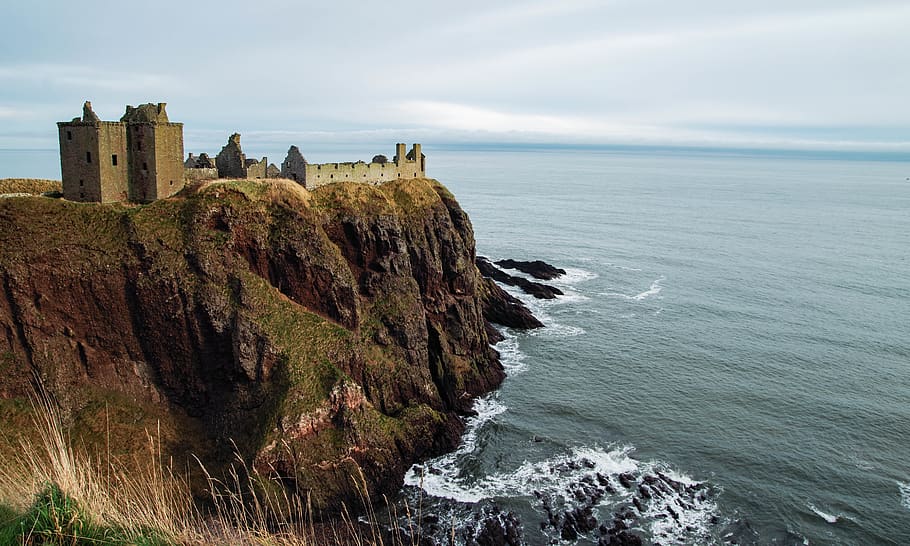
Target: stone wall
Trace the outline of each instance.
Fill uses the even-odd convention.
[[[303,181],[298,180],[307,188],[313,188],[334,182],[351,181],[372,184],[380,184],[391,180],[421,178],[425,177],[425,158],[422,154],[420,144],[414,144],[411,152],[405,154],[405,144],[396,144],[397,152],[392,162],[381,163],[377,162],[366,163],[362,161],[345,163],[305,164],[305,176]]]
[[[147,202],[174,194],[183,187],[183,147],[182,124],[168,122],[164,103],[141,105],[135,108],[127,105],[126,112],[119,122],[102,122],[92,110],[90,101],[83,106],[83,117],[58,124],[64,196],[68,200],[104,202],[129,200]]]
[[[240,143],[240,133],[234,133],[229,137],[228,141],[216,157],[215,161],[218,174],[220,178],[229,178],[242,179],[246,178],[246,158],[242,151]]]
[[[184,179],[186,183],[197,182],[201,181],[218,179],[218,173],[217,168],[184,168]]]
[[[153,199],[162,199],[173,195],[178,192],[184,187],[183,144],[183,126],[179,123],[158,123],[155,128],[156,174],[156,194]]]
[[[69,200],[87,202],[109,202],[126,200],[127,195],[128,179],[126,133],[125,125],[114,122],[84,122],[78,119],[71,122],[58,123],[64,198]]]
[[[260,160],[246,159],[246,172],[244,178],[251,179],[263,179],[267,178],[267,174],[268,162],[267,157],[264,157]]]
[[[297,146],[292,145],[289,149],[286,157],[281,166],[280,176],[283,178],[296,181],[305,186],[306,186],[306,171],[307,163]]]

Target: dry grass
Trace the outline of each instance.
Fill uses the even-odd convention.
[[[0,194],[17,193],[26,193],[34,195],[39,195],[46,192],[62,192],[62,183],[56,180],[21,178],[8,178],[4,179],[0,179]]]
[[[45,397],[36,397],[34,425],[41,439],[36,441],[21,440],[18,454],[0,466],[0,542],[7,544],[36,545],[55,544],[172,544],[193,545],[226,544],[290,546],[352,545],[356,546],[417,544],[419,531],[394,529],[386,537],[378,525],[362,526],[345,510],[339,519],[329,524],[315,523],[308,500],[287,493],[287,489],[250,472],[240,461],[226,482],[209,476],[210,504],[202,511],[194,500],[187,480],[175,472],[169,461],[163,461],[155,434],[148,434],[148,451],[129,471],[110,462],[91,458],[76,448],[66,433],[53,403]],[[364,494],[360,500],[370,521],[377,522],[377,515]],[[362,491],[366,490],[364,476],[354,476]],[[395,511],[389,504],[389,514],[394,521]]]

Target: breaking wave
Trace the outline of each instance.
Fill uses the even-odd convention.
[[[718,521],[715,494],[708,485],[675,472],[662,464],[638,461],[631,456],[634,448],[623,446],[604,449],[599,447],[581,447],[538,462],[525,462],[512,471],[492,474],[475,480],[461,475],[457,467],[458,455],[442,457],[414,467],[408,473],[405,484],[420,488],[428,495],[457,502],[474,504],[502,497],[523,499],[545,514],[545,521],[540,524],[546,531],[558,537],[564,525],[578,526],[571,514],[588,513],[592,519],[607,522],[616,516],[633,521],[633,525],[647,532],[655,541],[675,543],[711,542],[712,528]],[[466,437],[467,441],[459,451],[462,456],[475,448],[476,430]],[[593,531],[593,527],[578,529],[579,534]]]
[[[910,510],[910,483],[902,482],[897,482],[900,494],[901,500],[901,505],[906,509]]]
[[[665,279],[662,275],[661,277],[653,281],[652,282],[647,290],[634,295],[629,295],[618,292],[606,292],[601,294],[610,297],[616,297],[631,301],[641,301],[653,297],[661,297],[659,295],[663,288],[661,284]]]
[[[814,504],[809,503],[808,508],[814,513],[830,524],[837,523],[841,517],[840,515],[836,515],[825,512],[813,505]]]
[[[524,361],[526,356],[519,348],[518,337],[510,332],[506,327],[498,327],[500,334],[505,338],[494,346],[496,350],[500,353],[500,360],[506,372],[507,376],[514,376],[527,370],[528,366]]]

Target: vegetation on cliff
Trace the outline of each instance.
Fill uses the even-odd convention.
[[[483,282],[474,265],[474,242],[470,222],[449,192],[435,181],[419,179],[374,186],[340,183],[309,192],[292,183],[240,181],[210,183],[179,197],[144,206],[83,204],[44,198],[11,198],[0,201],[0,418],[5,431],[33,432],[28,394],[39,381],[59,407],[66,427],[89,450],[111,449],[109,456],[125,469],[146,446],[144,430],[156,431],[162,456],[188,468],[190,488],[200,494],[209,482],[188,463],[196,455],[214,475],[226,475],[235,457],[283,491],[301,495],[319,509],[334,509],[361,494],[352,476],[365,475],[364,489],[372,497],[398,489],[404,472],[414,461],[454,447],[463,426],[458,416],[470,410],[471,399],[498,386],[504,373],[490,344],[482,306]],[[0,457],[17,450],[18,441],[9,434],[0,439]]]
[[[39,195],[43,193],[51,192],[62,193],[62,182],[55,180],[23,178],[7,178],[5,179],[0,179],[0,195],[7,194],[24,194]]]

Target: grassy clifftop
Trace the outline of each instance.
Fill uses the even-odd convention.
[[[7,194],[28,193],[26,194],[38,195],[48,192],[62,192],[62,182],[55,180],[23,178],[8,178],[4,179],[0,179],[0,195]]]
[[[290,182],[212,182],[182,196],[142,206],[86,204],[36,197],[0,199],[0,381],[0,428],[28,434],[28,394],[39,381],[60,406],[66,426],[91,449],[110,451],[126,463],[147,445],[144,430],[159,430],[163,454],[184,462],[196,454],[214,473],[226,469],[237,451],[244,464],[277,477],[288,491],[308,495],[318,507],[333,508],[357,495],[350,477],[363,470],[370,495],[395,490],[412,461],[453,447],[463,426],[456,415],[467,410],[471,398],[496,387],[504,376],[496,354],[488,345],[480,299],[483,284],[474,266],[474,239],[467,217],[444,187],[432,180],[405,180],[374,186],[340,183],[309,192]],[[0,442],[15,450],[11,434]]]

